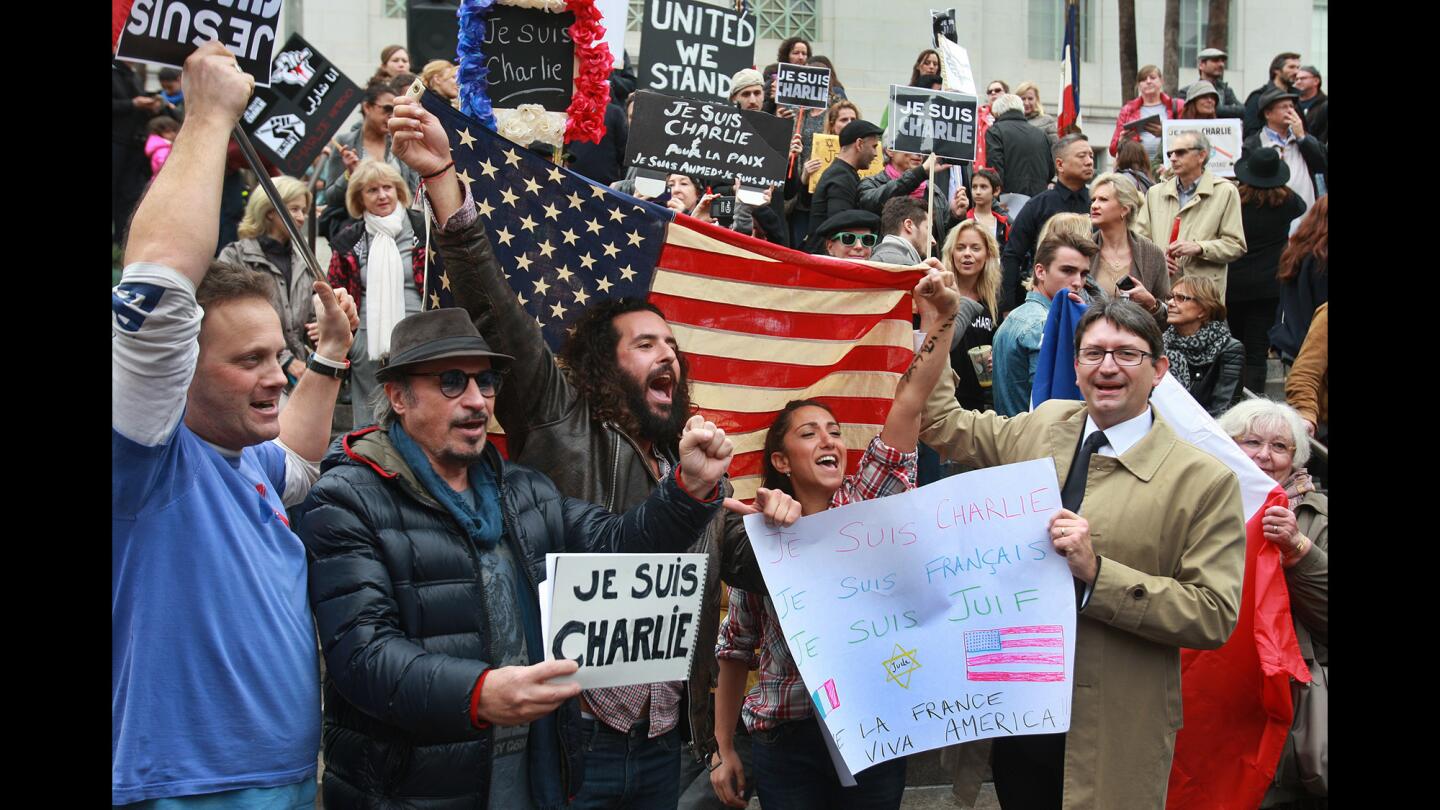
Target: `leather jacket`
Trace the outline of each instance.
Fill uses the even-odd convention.
[[[456,214],[445,230],[433,228],[431,237],[446,265],[457,305],[468,310],[492,350],[515,357],[496,403],[496,416],[503,427],[511,459],[546,473],[564,495],[596,503],[615,513],[642,502],[658,483],[635,440],[612,421],[597,419],[558,366],[534,318],[523,310],[499,267],[480,220],[462,226],[455,222]],[[709,562],[691,675],[684,692],[688,703],[689,730],[696,756],[707,761],[716,747],[713,716],[708,697],[718,674],[713,641],[718,635],[721,579],[732,586],[761,593],[767,592],[751,547],[742,530],[727,537],[723,515],[717,515],[689,552],[708,554]],[[673,463],[677,460],[678,437],[655,448]],[[723,484],[727,497],[732,491],[727,479]]]

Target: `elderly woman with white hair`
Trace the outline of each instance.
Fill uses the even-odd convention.
[[[1289,592],[1290,606],[1301,651],[1313,679],[1328,678],[1328,498],[1315,488],[1304,466],[1311,454],[1305,423],[1291,406],[1266,399],[1252,399],[1236,405],[1219,418],[1219,425],[1266,474],[1282,486],[1289,500],[1289,508],[1274,506],[1267,508],[1262,517],[1263,539],[1279,548]],[[1269,807],[1314,795],[1314,775],[1299,764],[1294,745],[1286,744],[1273,786],[1260,806]],[[1312,692],[1308,700],[1324,699],[1325,693]]]
[[[366,158],[353,169],[345,197],[346,208],[354,220],[341,228],[331,242],[332,256],[327,278],[332,287],[346,289],[357,303],[360,324],[350,351],[350,384],[353,425],[356,429],[375,423],[372,406],[379,387],[375,375],[380,357],[389,351],[391,331],[400,320],[423,309],[425,259],[423,214],[408,208],[410,197],[406,183],[399,170],[387,162]]]
[[[1100,250],[1091,260],[1090,278],[1103,296],[1129,298],[1153,314],[1159,326],[1165,328],[1167,313],[1165,301],[1170,291],[1170,280],[1163,251],[1148,239],[1135,233],[1133,226],[1145,199],[1127,175],[1111,172],[1095,177],[1090,186],[1091,201],[1090,218]]]

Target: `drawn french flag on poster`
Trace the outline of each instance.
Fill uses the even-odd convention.
[[[1065,672],[1063,627],[1059,625],[1034,625],[1009,627],[987,630],[967,631],[964,635],[967,679],[971,681],[1014,682],[1053,682],[1063,680]]]

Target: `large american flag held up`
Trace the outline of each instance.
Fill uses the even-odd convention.
[[[829,405],[842,425],[849,454],[847,472],[854,472],[864,448],[883,425],[899,378],[914,354],[909,292],[922,276],[916,271],[804,254],[706,223],[598,185],[495,134],[427,92],[421,102],[447,129],[458,175],[469,186],[500,264],[526,311],[535,317],[552,349],[559,349],[568,324],[596,297],[646,296],[663,311],[689,363],[693,403],[732,438],[736,455],[730,470],[737,497],[750,500],[759,484],[764,436],[776,413],[791,399],[814,398]]]
[[[1025,682],[1051,682],[1064,680],[1065,671],[1063,629],[1060,625],[1037,625],[1008,627],[989,630],[966,631],[964,635],[967,680],[972,681]]]

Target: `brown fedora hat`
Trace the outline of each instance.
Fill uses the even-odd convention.
[[[391,335],[391,349],[375,374],[378,381],[390,381],[398,378],[411,369],[428,361],[456,357],[490,357],[493,368],[503,372],[514,358],[508,355],[493,352],[478,331],[466,310],[452,307],[424,311],[406,317],[395,326]]]

